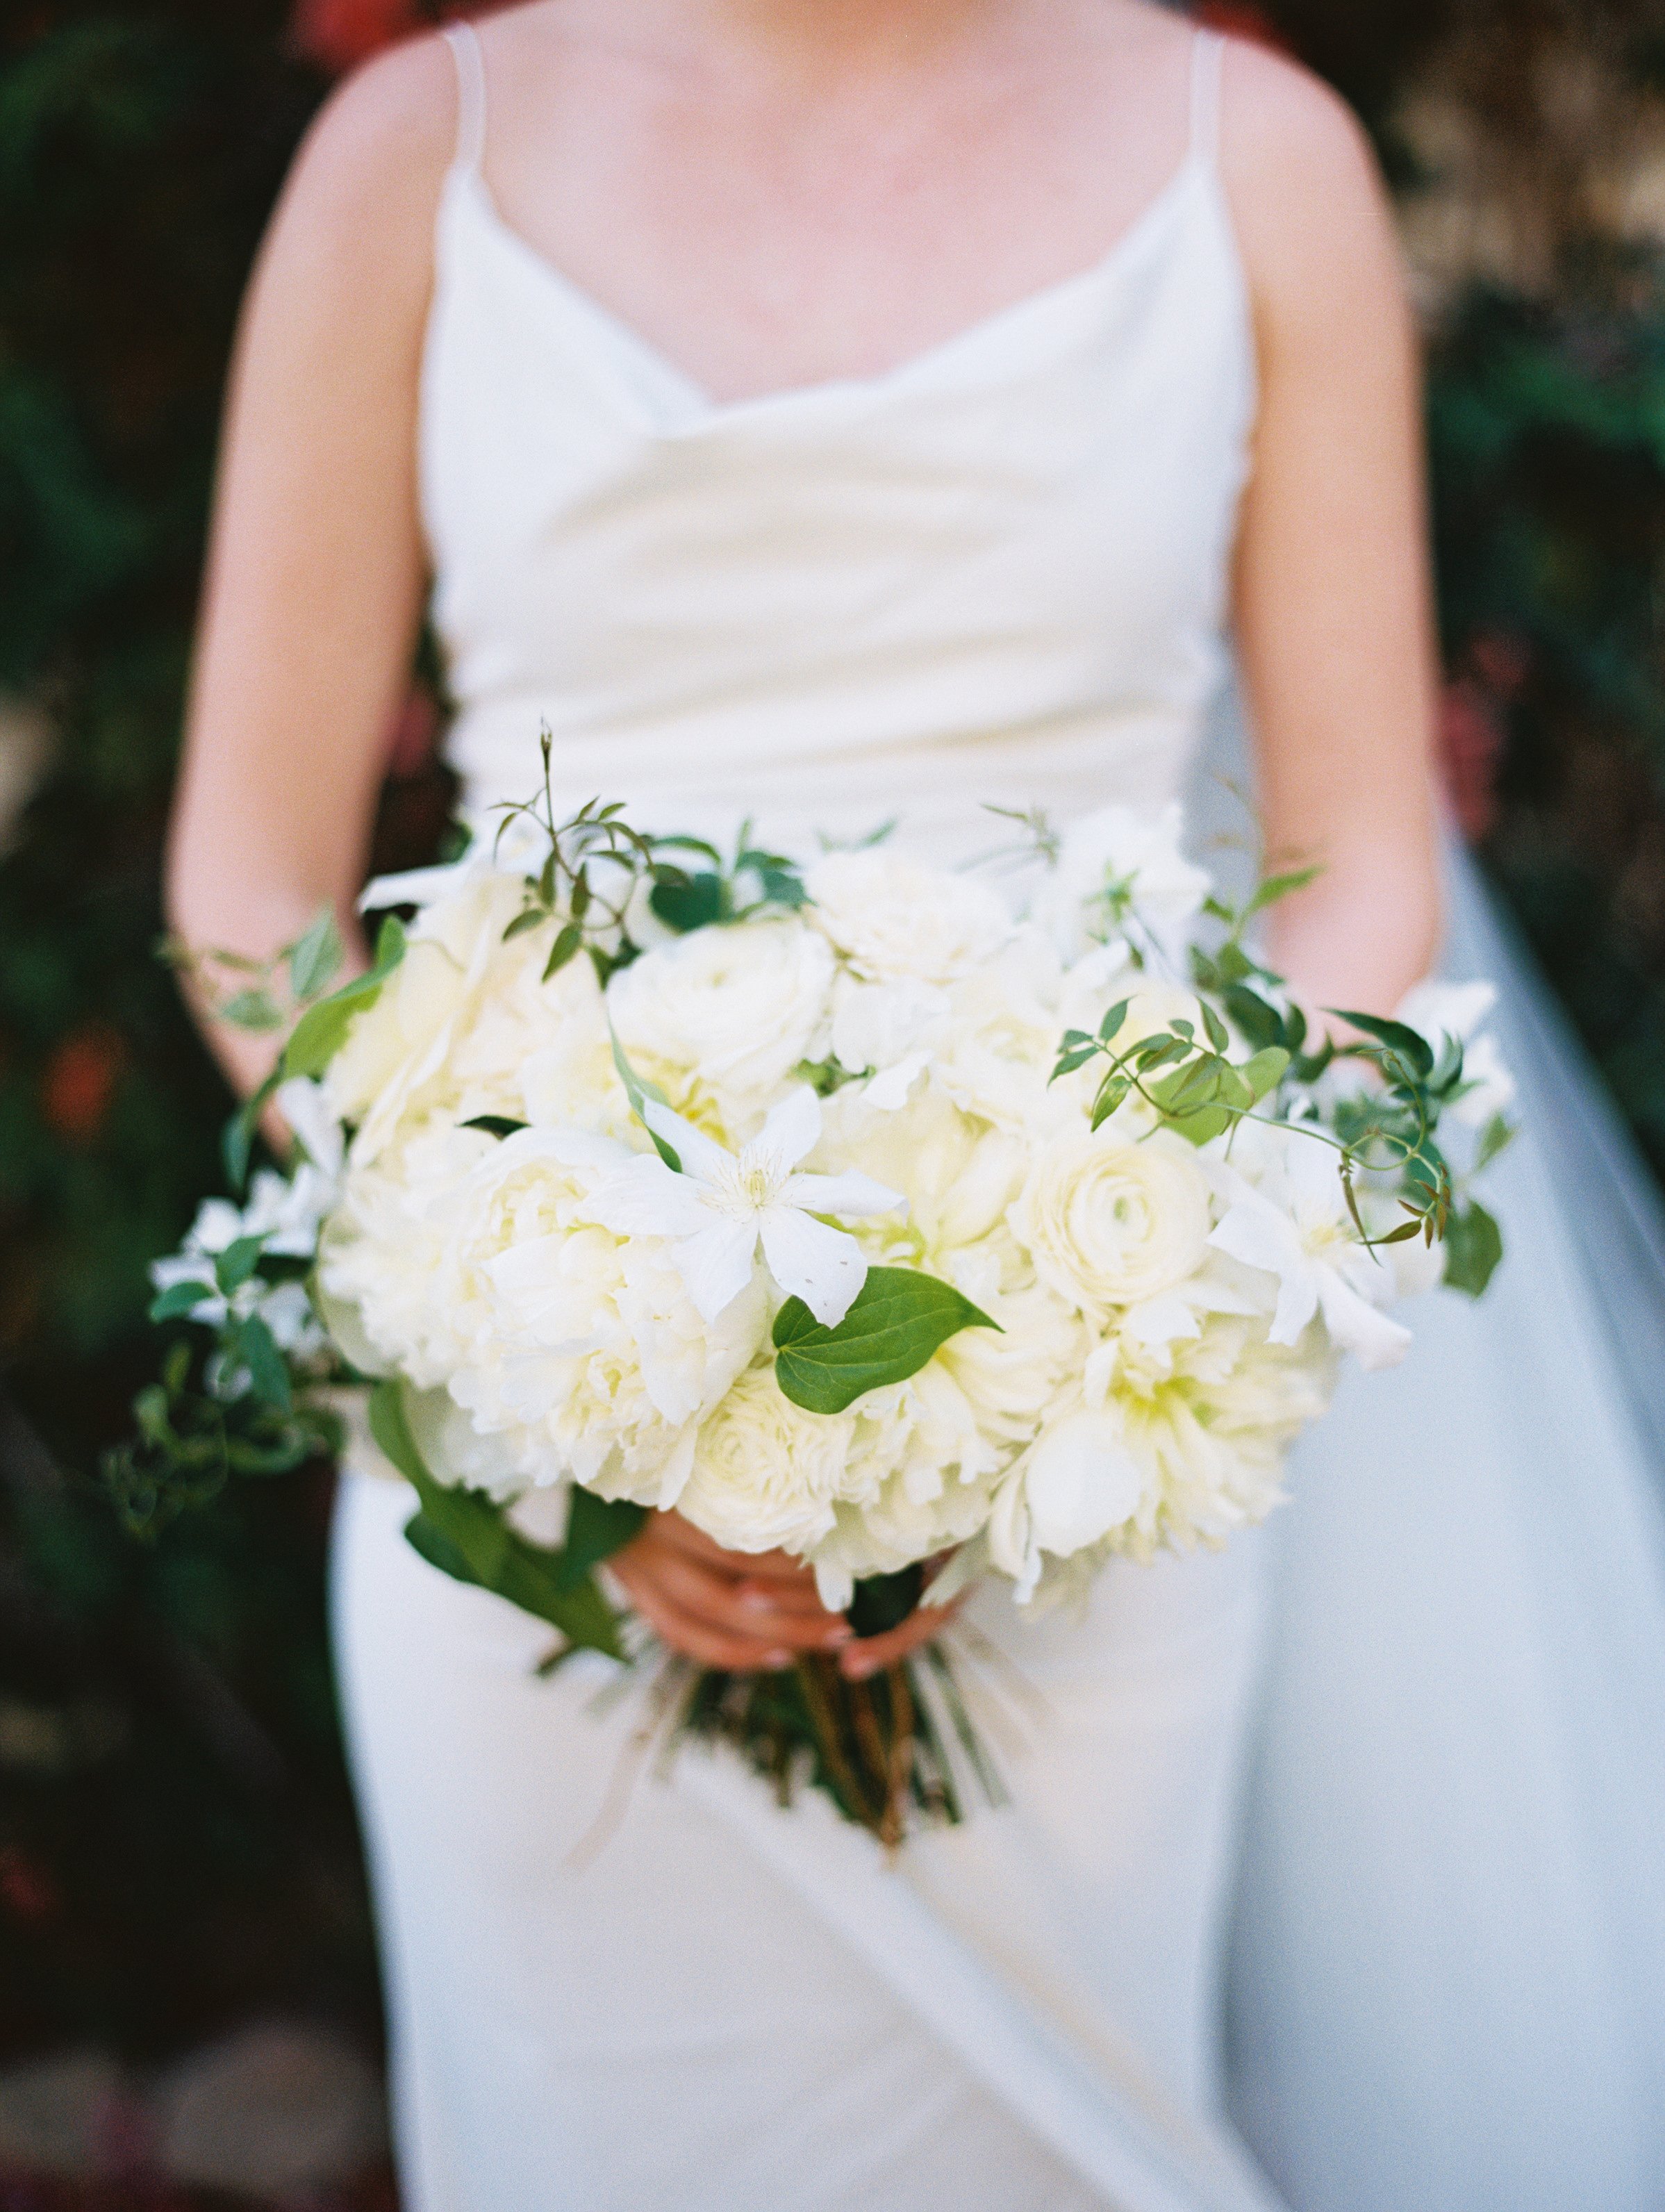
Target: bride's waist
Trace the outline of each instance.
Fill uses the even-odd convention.
[[[533,694],[475,702],[457,718],[445,747],[470,810],[530,796],[540,782],[539,729],[552,734],[551,776],[557,806],[573,808],[592,798],[622,800],[641,828],[722,838],[742,820],[750,820],[758,836],[788,851],[812,848],[817,837],[856,841],[894,821],[904,824],[908,842],[945,859],[963,860],[1001,841],[989,809],[1041,810],[1059,822],[1110,803],[1158,805],[1179,794],[1197,742],[1199,715],[1164,707],[1141,706],[1050,716],[1025,723],[921,729],[834,723],[814,713],[776,714],[762,722],[728,712],[601,729],[569,727]]]

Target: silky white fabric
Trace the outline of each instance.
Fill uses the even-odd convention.
[[[1300,1504],[1222,1556],[1109,1571],[1082,1619],[1023,1620],[999,1589],[978,1593],[973,1625],[1006,1660],[970,1662],[991,1729],[1024,1717],[1002,1759],[1013,1802],[885,1863],[815,1802],[787,1814],[738,1766],[692,1753],[616,1804],[634,1708],[593,1709],[603,1666],[537,1680],[538,1626],[428,1568],[399,1535],[410,1501],[364,1451],[343,1486],[334,1594],[341,1684],[386,1959],[402,2176],[410,2212],[1638,2212],[1665,2199],[1659,2126],[1642,2087],[1660,2051],[1665,1949],[1647,1885],[1664,1831],[1665,1611],[1624,1341],[1582,1270],[1541,1153],[1523,1150],[1508,1182],[1509,1291],[1477,1312],[1431,1301],[1413,1366],[1360,1384],[1303,1455]],[[1218,623],[1255,393],[1245,289],[1213,157],[1218,44],[1198,40],[1190,155],[1109,257],[888,374],[722,406],[532,252],[496,214],[478,165],[486,119],[477,41],[458,30],[463,135],[439,215],[422,420],[422,492],[459,719],[448,744],[473,807],[531,794],[540,720],[554,735],[557,800],[618,795],[655,828],[860,836],[894,814],[924,850],[963,859],[1006,837],[986,803],[1060,813],[1182,790],[1223,663]],[[1277,2196],[1221,2119],[1220,2011],[1233,1887],[1231,2108],[1284,2191]],[[1639,1298],[1656,1255],[1645,1201],[1626,1183]]]

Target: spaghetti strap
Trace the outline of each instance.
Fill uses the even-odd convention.
[[[483,53],[477,33],[471,22],[458,22],[446,27],[443,34],[453,52],[458,76],[459,95],[458,130],[453,166],[466,172],[477,173],[483,158],[486,123],[486,87]]]
[[[1191,158],[1205,160],[1212,167],[1217,162],[1219,148],[1222,67],[1226,40],[1218,33],[1200,28],[1194,33],[1192,48],[1190,146]]]

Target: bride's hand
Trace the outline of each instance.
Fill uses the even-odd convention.
[[[856,1640],[847,1620],[821,1605],[812,1571],[783,1552],[753,1554],[726,1551],[676,1513],[653,1513],[637,1536],[608,1563],[635,1608],[668,1645],[704,1665],[734,1672],[772,1671],[788,1666],[800,1653],[838,1653],[842,1671],[855,1680],[896,1660],[940,1630],[949,1614],[924,1607],[884,1636]]]

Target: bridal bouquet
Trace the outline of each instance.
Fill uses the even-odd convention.
[[[112,1473],[132,1521],[153,1522],[235,1471],[289,1465],[332,1440],[344,1385],[368,1390],[370,1429],[415,1494],[409,1539],[437,1568],[508,1596],[580,1647],[640,1660],[647,1638],[620,1616],[598,1571],[653,1509],[675,1509],[726,1548],[787,1551],[813,1566],[823,1600],[868,1634],[993,1575],[1024,1606],[1078,1593],[1105,1559],[1220,1544],[1278,1503],[1285,1448],[1324,1408],[1340,1354],[1381,1367],[1410,1340],[1388,1306],[1439,1277],[1478,1293],[1501,1247],[1466,1182],[1505,1141],[1509,1080],[1480,1028],[1486,988],[1425,988],[1396,1021],[1346,1012],[1351,1042],[1321,1040],[1249,943],[1255,916],[1305,877],[1273,878],[1234,910],[1180,853],[1178,817],[1110,809],[1061,830],[1028,819],[1029,896],[924,865],[884,841],[809,860],[639,835],[612,806],[559,820],[544,790],[452,865],[372,885],[367,902],[415,915],[384,922],[374,968],[325,996],[341,950],[326,916],[288,954],[288,994],[301,1009],[271,1085],[299,1142],[294,1170],[258,1172],[245,1205],[210,1201],[179,1255],[157,1264],[155,1317],[203,1324],[210,1349],[176,1346]],[[889,1840],[913,1817],[959,1818],[969,1778],[993,1787],[944,1642],[861,1683],[813,1656],[778,1674],[736,1677],[670,1662],[669,1732],[728,1739],[786,1793],[805,1778]],[[287,1018],[271,977],[240,981],[241,1018],[277,1027]],[[233,1127],[231,1165],[240,1178],[262,1094]]]

